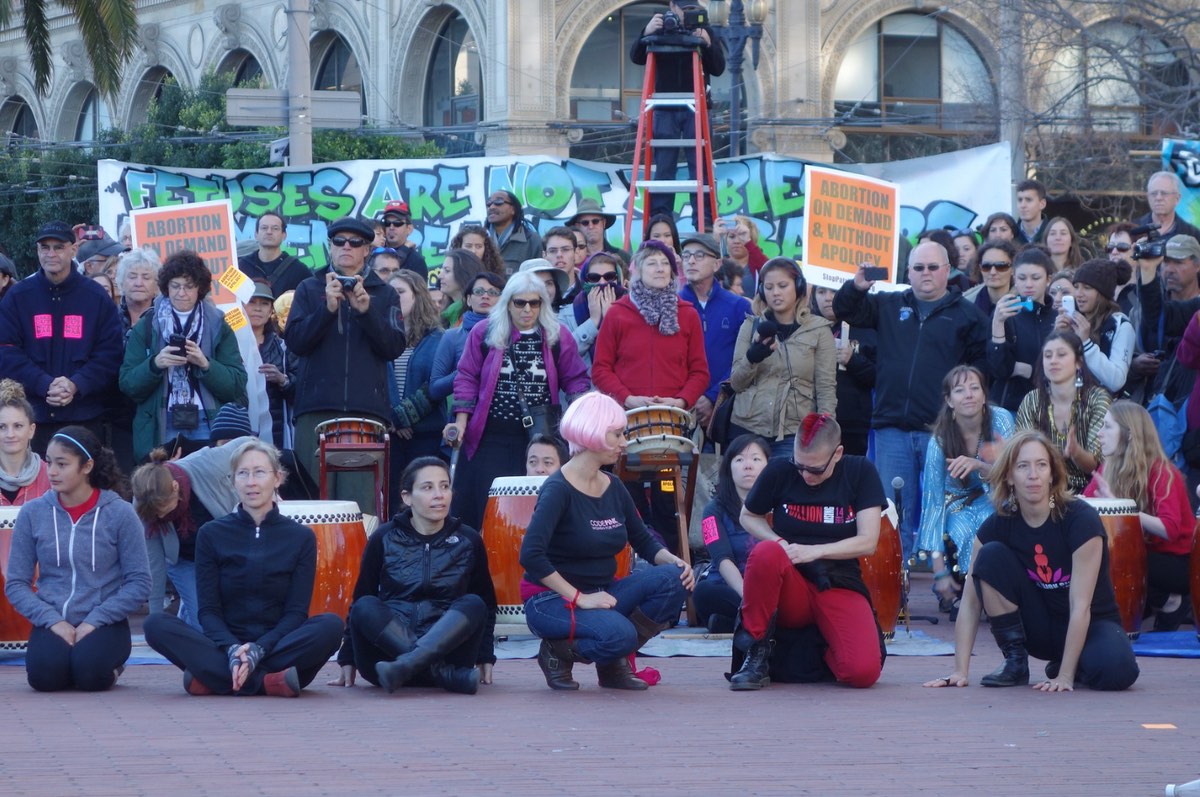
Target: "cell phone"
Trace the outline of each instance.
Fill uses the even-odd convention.
[[[1032,312],[1034,309],[1034,302],[1031,298],[1028,297],[1021,299],[1014,303],[1015,306],[1020,308],[1025,311]]]
[[[869,281],[873,281],[888,280],[888,269],[884,267],[866,266],[863,270],[865,279]]]
[[[181,357],[186,357],[186,337],[181,334],[172,334],[168,340],[168,344],[173,347],[175,347],[174,355]]]
[[[340,284],[344,291],[354,291],[358,281],[357,278],[348,276],[337,275],[336,278]]]
[[[1061,302],[1062,309],[1073,316],[1076,312],[1076,307],[1075,298],[1072,296],[1063,296]]]

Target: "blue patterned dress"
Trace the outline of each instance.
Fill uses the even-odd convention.
[[[965,481],[948,477],[944,451],[937,437],[932,435],[928,444],[922,481],[923,491],[920,528],[917,541],[917,551],[945,554],[944,533],[949,535],[958,551],[957,565],[963,575],[968,571],[973,543],[977,529],[994,511],[990,498],[990,486],[974,470]],[[993,439],[1011,437],[1015,428],[1013,415],[1001,407],[990,405]]]

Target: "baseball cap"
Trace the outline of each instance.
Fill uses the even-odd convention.
[[[1170,238],[1166,243],[1164,253],[1165,257],[1174,260],[1180,260],[1190,258],[1200,258],[1200,244],[1194,236],[1179,234]]]
[[[101,256],[107,257],[121,254],[124,250],[123,246],[109,238],[105,237],[101,239],[86,239],[80,245],[76,257],[78,261],[82,263],[94,257]]]
[[[276,300],[271,286],[269,283],[259,280],[255,280],[253,295],[249,298],[253,299],[257,298],[264,299],[272,303]]]
[[[400,200],[392,200],[386,204],[382,215],[386,218],[389,215],[397,215],[406,218],[411,218],[411,213],[407,202]]]
[[[76,237],[74,232],[70,225],[60,220],[53,220],[44,224],[39,228],[35,242],[39,242],[50,239],[57,240],[67,243],[75,243]]]

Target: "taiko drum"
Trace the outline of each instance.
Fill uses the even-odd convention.
[[[1098,512],[1105,529],[1109,554],[1109,568],[1122,626],[1131,639],[1138,639],[1147,595],[1147,557],[1138,507],[1134,501],[1123,499],[1097,499],[1085,498],[1084,500]]]
[[[20,507],[0,507],[0,649],[22,649],[26,647],[32,627],[29,621],[15,610],[4,595],[4,587],[7,580],[9,556],[15,523]]]
[[[882,514],[877,546],[873,553],[858,558],[863,581],[869,593],[881,629],[887,641],[893,638],[901,607],[903,586],[902,547],[896,524],[897,519],[893,504],[889,499],[887,511]]]
[[[328,612],[345,618],[349,611],[367,539],[363,515],[356,503],[349,501],[288,501],[279,503],[279,509],[282,514],[310,528],[316,536],[317,550],[317,565],[309,611],[310,616]]]

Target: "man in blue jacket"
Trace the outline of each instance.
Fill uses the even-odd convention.
[[[0,375],[20,381],[33,408],[37,428],[32,447],[43,454],[50,437],[65,426],[75,424],[87,426],[102,440],[108,440],[104,427],[105,400],[115,388],[123,354],[123,334],[114,303],[103,287],[76,271],[71,262],[75,252],[75,237],[70,225],[58,220],[46,223],[39,229],[36,241],[40,270],[28,279],[15,283],[0,302]]]
[[[710,384],[703,396],[698,400],[695,409],[699,424],[706,426],[710,418],[721,382],[729,378],[735,346],[740,328],[752,311],[750,301],[725,289],[714,278],[720,266],[720,248],[714,236],[699,232],[682,240],[682,266],[687,283],[679,293],[680,297],[694,305],[700,316],[703,330],[705,350],[710,374]]]
[[[833,300],[836,317],[854,326],[876,329],[878,333],[876,385],[872,420],[875,442],[875,463],[889,496],[895,476],[904,479],[901,494],[903,514],[900,532],[905,563],[911,555],[920,504],[919,480],[930,435],[929,428],[943,405],[941,385],[946,373],[959,364],[971,364],[987,374],[988,318],[956,289],[948,288],[949,258],[943,245],[927,240],[912,250],[907,267],[911,288],[902,292],[868,293],[874,283],[866,279],[861,266],[854,279],[843,284]]]
[[[363,220],[348,217],[334,221],[328,228],[332,266],[303,281],[297,288],[285,332],[286,347],[300,359],[296,380],[295,425],[295,452],[298,461],[305,464],[314,480],[319,477],[318,440],[314,427],[324,421],[345,416],[370,419],[389,426],[391,415],[387,365],[405,351],[406,341],[397,292],[364,266],[375,231]],[[375,514],[377,485],[359,473],[342,474],[330,479],[332,497],[355,501],[363,512]]]

